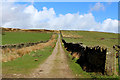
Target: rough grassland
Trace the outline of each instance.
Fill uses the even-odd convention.
[[[8,74],[26,74],[30,73],[30,71],[38,67],[38,65],[42,63],[42,61],[43,63],[45,59],[50,55],[51,55],[52,51],[53,51],[53,47],[52,46],[48,46],[44,48],[36,51],[33,51],[29,54],[27,54],[22,57],[18,58],[15,60],[7,62],[2,63],[2,72],[5,76],[6,72]],[[38,61],[35,61],[35,59],[38,59]],[[55,44],[55,43],[56,42],[52,43]]]
[[[100,46],[109,48],[109,50],[113,48],[113,45],[118,44],[118,34],[110,33],[97,32],[83,31],[62,31],[63,38],[67,41],[65,42],[74,42],[76,43],[80,42],[84,44],[84,45],[91,46],[95,46],[99,45]],[[71,55],[66,55],[69,57],[68,60],[70,68],[72,69],[75,74],[77,74],[78,77],[86,77],[90,78],[88,77],[95,78],[113,78],[117,77],[116,75],[112,76],[105,76],[107,75],[103,76],[98,74],[92,73],[87,73],[81,69],[81,68],[78,64],[74,63],[77,61],[75,60],[71,60]],[[117,72],[118,70],[118,62],[116,62],[117,64]],[[68,53],[67,50],[66,53]]]
[[[53,33],[46,33],[32,32],[5,32],[5,35],[2,36],[2,42],[3,46],[5,44],[13,44],[20,43],[33,42],[41,41],[45,41],[49,40],[52,34]]]
[[[80,38],[75,38],[77,39],[70,37],[72,38],[63,38],[68,42],[81,42],[85,45],[90,46],[94,46],[99,45],[105,47],[112,48],[113,45],[118,44],[118,34],[110,33],[97,32],[83,31],[62,31],[62,34],[67,35],[71,35],[75,36],[78,35],[76,36]]]

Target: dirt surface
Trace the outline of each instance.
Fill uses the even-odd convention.
[[[59,34],[58,40],[54,49],[52,53],[53,54],[49,56],[45,61],[46,62],[42,62],[44,63],[42,64],[35,70],[33,70],[35,71],[28,76],[30,78],[74,78],[74,74],[73,76],[71,69],[70,71],[68,64],[67,63],[67,58],[61,44],[60,37],[60,36]]]
[[[56,44],[52,53],[43,63],[38,66],[38,68],[37,68],[30,72],[32,73],[28,74],[25,74],[27,75],[21,74],[6,74],[4,75],[3,73],[2,77],[5,78],[75,78],[75,77],[72,73],[72,72],[69,68],[67,61],[67,58],[61,44],[60,38],[60,34],[56,43]],[[42,43],[38,46],[42,49],[46,46],[47,46],[51,45],[52,47],[51,43],[54,42],[54,39],[51,40],[46,43]]]

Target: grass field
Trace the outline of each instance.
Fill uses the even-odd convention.
[[[110,50],[113,49],[113,45],[118,44],[118,34],[110,33],[97,32],[83,31],[62,31],[63,39],[65,39],[67,43],[68,42],[73,42],[78,43],[80,42],[84,44],[84,45],[91,46],[95,46],[100,45],[98,46],[106,47]],[[92,73],[87,73],[81,69],[81,68],[76,62],[75,64],[76,60],[71,60],[71,55],[67,55],[69,54],[66,55],[69,57],[68,60],[70,68],[73,70],[74,74],[78,74],[78,77],[86,77],[90,78],[88,77],[95,78],[117,78],[117,77],[116,75],[112,76],[105,76],[107,75],[103,76],[98,74]],[[116,62],[117,64],[117,72],[118,70],[118,62]],[[67,54],[69,52],[66,51]]]
[[[6,74],[26,74],[30,73],[30,71],[38,67],[38,65],[42,63],[42,61],[43,63],[45,59],[50,55],[51,55],[51,54],[53,50],[52,46],[48,46],[42,49],[38,50],[35,52],[34,51],[29,54],[27,54],[22,57],[18,58],[15,60],[7,62],[2,63],[2,73],[4,74],[8,73]],[[35,61],[35,59],[38,59],[38,61]],[[56,42],[52,43],[55,44],[55,43]]]
[[[14,44],[19,43],[32,42],[42,41],[46,41],[49,40],[52,34],[53,33],[45,33],[31,32],[5,32],[5,35],[2,35],[2,42],[3,46],[5,44]]]
[[[62,31],[62,34],[66,36],[67,35],[72,35],[72,37],[71,38],[69,37],[70,38],[66,37],[64,39],[68,42],[81,42],[85,45],[90,46],[94,46],[99,45],[103,47],[113,48],[112,47],[114,46],[112,45],[118,44],[118,34],[110,33],[97,32],[83,31]],[[78,37],[76,38],[72,38],[73,37]]]

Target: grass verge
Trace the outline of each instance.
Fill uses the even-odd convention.
[[[114,79],[118,79],[119,80],[120,78],[120,77],[116,75],[110,76],[98,74],[99,73],[89,72],[83,71],[79,64],[76,63],[76,61],[77,59],[72,60],[72,57],[68,51],[66,51],[62,43],[62,46],[66,54],[68,62],[68,64],[70,68],[73,72],[73,74],[75,74],[77,78],[83,78],[96,79],[96,78],[100,80],[104,79],[105,80],[105,79],[108,80],[108,78]]]
[[[42,49],[35,51],[33,51],[29,54],[27,54],[12,61],[4,62],[2,64],[2,73],[5,74],[26,74],[30,73],[30,71],[38,67],[38,65],[45,61],[46,58],[51,55],[52,52],[54,48],[50,45],[51,46],[48,46]],[[53,44],[57,43],[55,42],[53,43],[51,44]],[[34,60],[37,59],[37,61]]]

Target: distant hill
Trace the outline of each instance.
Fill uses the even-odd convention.
[[[14,32],[19,31],[32,32],[59,32],[59,30],[53,30],[41,29],[25,29],[13,28],[6,28],[2,27],[0,28],[6,32],[7,31]]]

